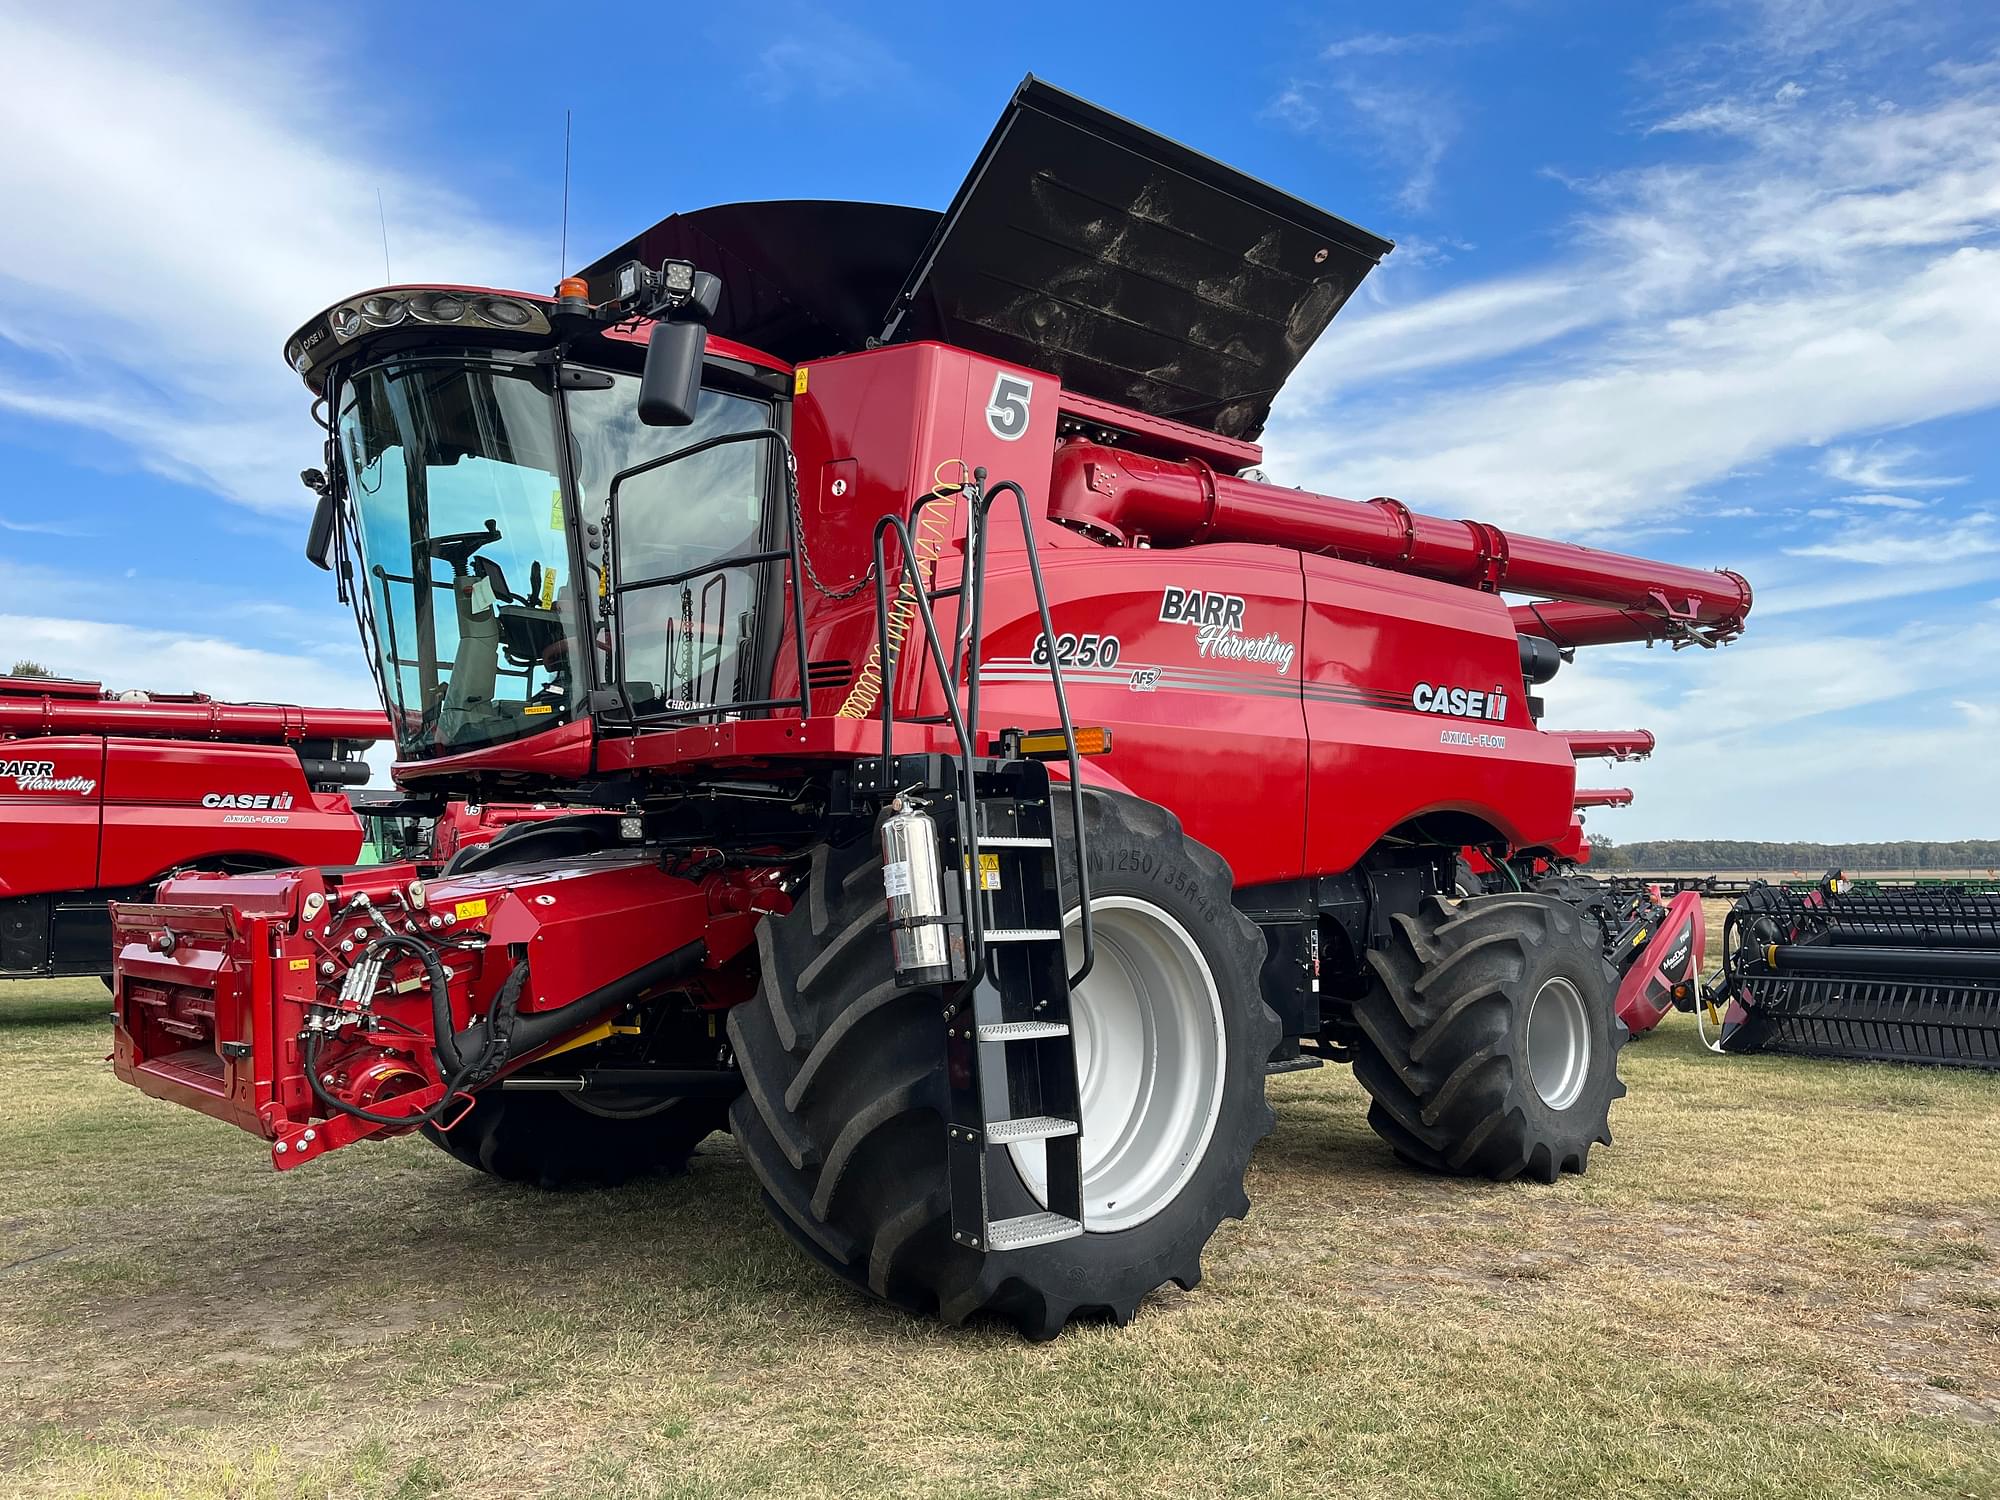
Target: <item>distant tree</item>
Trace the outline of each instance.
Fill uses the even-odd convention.
[[[1969,839],[1953,841],[1906,840],[1871,843],[1829,843],[1686,839],[1640,841],[1599,852],[1604,863],[1649,870],[1714,871],[1751,870],[1796,872],[1802,875],[1817,875],[1831,868],[1857,872],[1875,869],[1951,870],[1982,869],[2000,864],[2000,840]]]
[[[1599,868],[1630,868],[1633,861],[1627,852],[1617,847],[1608,835],[1594,834],[1587,837],[1592,852],[1591,863]]]
[[[15,662],[11,670],[11,675],[22,677],[52,678],[58,675],[43,665],[32,660],[22,659]]]

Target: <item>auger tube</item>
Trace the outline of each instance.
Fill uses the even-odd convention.
[[[1051,483],[1050,517],[1130,545],[1142,539],[1157,547],[1229,542],[1265,544],[1321,553],[1492,592],[1508,591],[1632,612],[1654,622],[1654,632],[1719,642],[1740,633],[1751,604],[1751,586],[1738,574],[1685,567],[1508,531],[1481,522],[1445,519],[1420,513],[1398,500],[1381,498],[1360,502],[1224,475],[1200,460],[1168,461],[1073,438],[1056,450]]]
[[[1656,746],[1655,736],[1646,729],[1618,731],[1588,730],[1548,731],[1554,738],[1566,742],[1574,759],[1601,758],[1619,761],[1644,758],[1650,755]]]

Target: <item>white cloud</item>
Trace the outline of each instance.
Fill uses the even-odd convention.
[[[1871,839],[2000,836],[2000,805],[1991,794],[1989,705],[2000,704],[2000,630],[1980,629],[1973,610],[1960,608],[1932,621],[1877,634],[1765,629],[1732,646],[1696,657],[1617,647],[1584,653],[1546,688],[1550,727],[1648,727],[1658,735],[1658,751],[1650,761],[1618,767],[1616,777],[1636,791],[1632,809],[1592,816],[1590,830],[1623,842],[1656,837]],[[1584,781],[1606,779],[1587,767]]]
[[[858,27],[817,6],[795,3],[758,13],[755,24],[762,44],[755,46],[755,62],[749,73],[749,83],[765,103],[781,103],[802,92],[824,101],[879,90],[903,83],[909,76],[908,68],[888,46]],[[730,45],[744,46],[741,34],[731,32]]]
[[[318,452],[304,391],[281,362],[282,341],[321,306],[382,279],[377,193],[383,195],[396,278],[503,284],[546,274],[545,254],[438,182],[413,173],[354,129],[349,98],[324,92],[328,52],[281,33],[269,16],[87,5],[0,11],[0,135],[16,143],[0,160],[0,408],[108,433],[149,467],[261,509],[298,510],[306,500],[295,476]]]
[[[83,538],[94,534],[90,530],[65,523],[48,521],[17,521],[0,515],[0,530],[18,534],[41,535],[68,538]]]
[[[1911,511],[1924,510],[1930,502],[1911,497],[1891,494],[1869,493],[1841,496],[1831,503],[1838,505],[1855,506]]]
[[[161,630],[75,618],[0,614],[0,638],[9,657],[29,657],[65,674],[100,680],[113,690],[138,689],[166,693],[203,692],[222,699],[342,706],[369,705],[378,701],[360,652],[353,650],[336,659],[250,647],[217,636]]]
[[[1947,488],[1967,483],[1967,476],[1928,476],[1909,472],[1908,466],[1920,457],[1918,450],[1908,446],[1893,447],[1877,442],[1865,446],[1837,446],[1829,449],[1820,464],[1820,472],[1840,483],[1858,486],[1872,491]]]
[[[1395,200],[1410,213],[1428,213],[1442,162],[1464,127],[1457,99],[1438,83],[1435,72],[1420,74],[1404,68],[1397,77],[1383,67],[1387,58],[1446,45],[1461,45],[1482,39],[1486,33],[1477,30],[1455,35],[1361,35],[1334,42],[1320,52],[1324,70],[1290,80],[1266,105],[1265,115],[1302,134],[1321,136],[1350,153],[1357,144],[1403,178]]]
[[[1536,269],[1463,285],[1338,326],[1278,403],[1267,439],[1273,468],[1287,480],[1340,493],[1394,493],[1414,504],[1550,531],[1606,534],[1671,515],[1691,492],[1799,447],[1845,442],[1825,462],[1857,494],[1896,496],[1925,484],[1907,451],[1855,444],[1856,437],[2000,403],[2000,252],[1984,242],[2000,232],[2000,85],[1983,84],[1887,114],[1794,100],[1782,113],[1744,105],[1733,118],[1734,144],[1716,159],[1640,168],[1577,184],[1584,206],[1570,253]],[[1377,369],[1429,372],[1418,388],[1371,380]],[[1499,379],[1487,367],[1501,354],[1512,359]]]
[[[1976,513],[1952,520],[1928,519],[1921,522],[1907,518],[1891,523],[1853,521],[1834,534],[1816,542],[1785,549],[1791,556],[1821,558],[1879,567],[1927,566],[1942,560],[1982,559],[2000,552],[2000,519],[1988,513]]]

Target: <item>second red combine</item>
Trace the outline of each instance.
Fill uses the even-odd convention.
[[[368,1136],[417,1130],[477,1170],[527,1182],[605,1181],[677,1166],[725,1118],[778,1223],[819,1265],[893,1303],[955,1321],[992,1314],[1039,1338],[1086,1314],[1126,1320],[1157,1285],[1192,1286],[1219,1220],[1242,1215],[1271,1072],[1351,1062],[1390,1149],[1428,1170],[1503,1179],[1581,1171],[1619,1093],[1613,971],[1576,906],[1541,894],[1452,899],[1460,848],[1545,848],[1569,830],[1576,775],[1570,745],[1535,723],[1559,644],[1502,593],[1577,603],[1559,625],[1600,638],[1719,642],[1739,632],[1751,599],[1744,580],[1251,479],[1270,399],[1389,243],[1343,220],[1031,79],[944,213],[855,203],[746,203],[671,216],[546,297],[433,285],[367,290],[312,318],[286,350],[329,423],[312,550],[350,596],[400,744],[399,783],[430,795],[575,807],[501,843],[478,870],[422,881],[414,868],[182,879],[119,913],[119,1076],[256,1133],[286,1169]],[[162,1009],[208,1027],[199,1037],[153,1024]]]

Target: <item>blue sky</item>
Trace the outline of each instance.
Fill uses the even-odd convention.
[[[575,114],[572,263],[678,208],[760,197],[851,197],[943,206],[1016,81],[1029,70],[1301,194],[1399,242],[1294,378],[1265,437],[1273,478],[1747,573],[1760,595],[1748,637],[1721,652],[1589,652],[1550,688],[1551,725],[1655,728],[1663,747],[1652,763],[1585,774],[1636,787],[1638,804],[1592,820],[1611,837],[2000,837],[1992,764],[2000,720],[2000,19],[1990,4],[1807,0],[1641,7],[1526,1],[1458,6],[1010,5],[999,28],[969,7],[776,4],[718,9],[674,36],[676,8],[623,23],[537,5],[39,6],[0,3],[0,356],[0,650],[114,684],[335,702],[371,701],[351,624],[299,551],[308,505],[295,473],[319,460],[301,389],[278,357],[283,337],[321,305],[382,278],[381,193],[394,277],[544,287],[557,274],[563,109]]]

